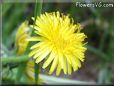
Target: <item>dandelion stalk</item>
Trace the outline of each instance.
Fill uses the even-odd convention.
[[[42,0],[39,0],[39,3],[38,0],[36,0],[35,8],[34,15],[35,19],[33,27],[34,27],[36,21],[36,17],[40,15],[41,14],[42,6]],[[34,65],[35,73],[34,75],[35,77],[35,81],[36,85],[38,81],[39,69],[39,65],[35,63],[34,62],[35,66]]]
[[[10,63],[20,63],[27,62],[29,60],[28,55],[23,55],[25,56],[21,56],[15,57],[17,56],[5,57],[0,57],[2,58],[1,61],[3,65]]]

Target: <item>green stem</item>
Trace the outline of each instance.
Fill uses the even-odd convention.
[[[15,57],[17,56],[7,57],[2,57],[1,61],[2,63],[2,64],[15,63],[20,63],[28,61],[29,59],[28,55],[23,55],[25,56],[19,56]]]
[[[34,65],[35,73],[34,75],[35,79],[35,83],[38,84],[39,72],[39,64],[35,63],[34,62],[35,67]]]
[[[38,0],[36,0],[35,7],[34,16],[36,21],[36,17],[40,15],[41,14],[42,6],[42,0],[39,0],[39,3]]]

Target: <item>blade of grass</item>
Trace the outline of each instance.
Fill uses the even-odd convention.
[[[87,49],[97,55],[97,56],[102,58],[102,60],[106,61],[111,62],[111,59],[108,57],[110,56],[108,56],[104,53],[98,49],[95,48],[89,45],[87,45]]]
[[[102,51],[105,44],[105,41],[108,35],[109,31],[109,29],[107,28],[105,28],[103,35],[100,42],[99,49],[100,50]]]
[[[112,16],[112,20],[110,25],[110,29],[111,28],[109,33],[111,34],[110,37],[109,46],[108,53],[108,54],[111,58],[113,62],[114,60],[114,58],[112,58],[113,56],[114,46],[113,48],[114,40],[113,39],[114,35],[113,37],[114,28],[113,30],[114,26],[114,20],[113,22],[114,18],[114,15],[113,17],[114,13],[113,11]]]
[[[10,7],[11,9],[12,4],[4,3],[3,3],[2,7],[3,5],[2,10],[2,16],[4,16],[7,12],[8,10],[9,12]]]
[[[34,13],[35,20],[34,23],[35,23],[37,15],[38,16],[40,16],[42,8],[42,0],[39,0],[39,3],[38,0],[36,0]]]
[[[34,18],[35,16],[34,26],[35,24],[35,23],[37,16],[40,16],[42,8],[42,0],[39,0],[39,3],[38,0],[36,0],[35,5]],[[35,83],[37,84],[39,76],[38,77],[39,73],[39,65],[35,63],[34,62],[35,66],[34,68],[35,72],[34,74],[35,78]],[[34,28],[34,27],[33,26],[33,28]]]

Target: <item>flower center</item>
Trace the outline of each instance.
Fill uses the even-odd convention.
[[[64,36],[58,32],[57,34],[57,32],[55,33],[53,32],[51,36],[51,41],[55,48],[60,51],[64,51],[66,48],[68,44],[68,40],[65,40]]]

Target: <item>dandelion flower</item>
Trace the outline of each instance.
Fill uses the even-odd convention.
[[[28,42],[27,40],[29,36],[30,38],[31,32],[31,31],[29,27],[28,26],[28,21],[24,21],[19,27],[17,32],[16,35],[16,43],[15,43],[18,49],[17,55],[18,54],[19,55],[23,55],[28,45],[29,40]],[[34,74],[34,61],[30,59],[29,58],[29,62],[28,60],[26,67],[26,70],[25,70],[28,77],[33,83],[35,79]],[[43,77],[39,77],[38,83],[41,84],[45,83],[44,82],[42,78]]]
[[[19,55],[22,55],[25,51],[27,47],[28,43],[27,38],[30,37],[30,28],[28,26],[28,21],[24,21],[19,27],[16,34],[16,42],[15,43],[17,48],[18,48],[17,52],[18,50],[17,54]]]
[[[44,60],[43,66],[41,67],[45,68],[49,66],[50,65],[49,75],[50,74],[52,74],[56,69],[56,75],[58,75],[62,72],[60,71],[63,70],[64,74],[71,74],[73,70],[74,71],[79,70],[77,69],[81,67],[81,60],[83,63],[84,59],[84,53],[86,49],[85,46],[84,48],[85,43],[83,43],[86,36],[84,33],[81,33],[81,28],[80,24],[74,24],[74,23],[73,19],[70,19],[70,17],[61,13],[57,12],[47,13],[47,12],[41,15],[36,18],[35,25],[31,25],[31,27],[34,27],[34,32],[38,35],[29,38],[28,40],[31,41],[36,41],[37,43],[30,47],[31,51],[29,54],[29,56],[34,58],[36,63],[38,63]],[[34,16],[32,19],[35,20]]]

